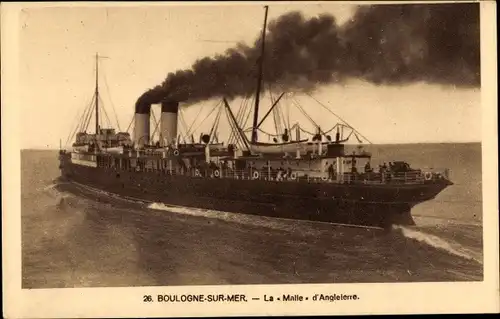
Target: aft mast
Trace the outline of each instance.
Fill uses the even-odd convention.
[[[252,143],[258,142],[257,141],[258,117],[259,105],[260,95],[262,80],[263,67],[265,47],[265,39],[267,24],[268,6],[265,6],[265,13],[264,24],[262,32],[261,55],[258,61],[258,74],[256,94],[254,112],[252,132],[252,140],[251,138]]]
[[[95,56],[96,70],[96,77],[95,82],[96,80],[95,87],[95,115],[96,113],[95,120],[95,128],[96,140],[99,133],[99,98],[98,79],[98,59],[99,57],[97,52]]]

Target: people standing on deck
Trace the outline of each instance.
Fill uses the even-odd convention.
[[[352,157],[351,166],[351,172],[353,173],[357,173],[356,160],[354,156]],[[354,152],[353,153],[354,155]]]
[[[271,166],[270,168],[271,174],[272,179],[275,180],[276,180],[277,176],[277,169],[276,169]]]
[[[328,167],[328,173],[329,179],[333,180],[334,178],[334,169],[333,164],[330,164]]]
[[[384,161],[383,169],[384,167],[383,177],[385,182],[388,182],[390,180],[391,176],[391,170],[393,165],[392,162],[389,162],[389,167],[387,166],[385,162]]]
[[[365,165],[364,170],[365,168],[365,173],[368,173],[372,171],[370,164],[370,163],[368,160],[367,163]]]
[[[387,166],[385,162],[384,162],[381,168],[381,172],[385,172],[387,170]]]
[[[210,166],[209,164],[210,169],[214,170],[218,169],[218,166],[214,163],[216,162],[210,161]]]
[[[221,165],[222,170],[224,174],[227,174],[228,172],[228,165],[227,161],[223,161]]]
[[[387,169],[387,166],[385,162],[384,161],[383,165],[379,166],[380,167],[379,170],[380,175],[381,179],[382,184],[383,183],[385,182],[385,178]]]

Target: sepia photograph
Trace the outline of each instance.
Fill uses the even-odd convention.
[[[496,100],[496,75],[484,74],[495,69],[496,45],[484,53],[483,2],[394,3],[312,2],[283,2],[112,4],[59,3],[48,5],[17,4],[14,20],[1,16],[16,36],[14,55],[16,91],[11,91],[13,106],[2,99],[2,110],[16,108],[10,124],[17,127],[9,146],[20,172],[10,169],[14,183],[2,182],[2,193],[16,190],[8,201],[17,201],[18,212],[3,211],[16,226],[10,230],[19,241],[17,266],[8,268],[19,273],[18,293],[66,295],[92,287],[104,297],[106,289],[136,289],[133,297],[123,297],[123,305],[167,311],[168,307],[215,307],[228,316],[236,303],[241,314],[259,314],[258,305],[276,305],[276,314],[288,314],[284,309],[313,308],[330,302],[349,310],[325,308],[325,314],[367,313],[356,309],[358,300],[370,305],[361,287],[416,283],[428,290],[435,284],[488,285],[489,309],[498,309],[498,246],[488,260],[485,246],[498,242]],[[7,119],[2,119],[2,141],[9,139]],[[45,317],[25,311],[21,317]],[[197,314],[195,310],[183,310],[182,314]],[[2,161],[2,174],[10,168]],[[486,192],[494,192],[486,204]],[[5,73],[2,57],[2,81]]]

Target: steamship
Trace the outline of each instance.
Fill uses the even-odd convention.
[[[262,84],[262,57],[260,61],[253,114],[253,124],[249,130],[244,130],[240,112],[235,115],[227,99],[223,97],[220,104],[220,113],[226,112],[234,142],[219,142],[216,133],[219,120],[215,121],[210,133],[201,135],[199,141],[183,139],[178,133],[180,101],[167,97],[155,103],[136,102],[133,137],[127,132],[117,132],[112,128],[102,128],[99,119],[100,114],[98,72],[98,55],[96,55],[96,83],[93,101],[86,111],[71,149],[60,149],[59,156],[61,177],[68,181],[86,185],[111,193],[142,200],[180,206],[283,218],[330,222],[335,224],[390,228],[392,224],[414,225],[411,210],[414,205],[430,200],[451,184],[447,171],[415,169],[405,162],[399,161],[375,168],[371,168],[371,155],[360,147],[354,151],[347,151],[347,142],[352,135],[359,139],[360,133],[342,120],[326,132],[316,125],[316,131],[307,138],[300,135],[305,131],[298,123],[279,132],[272,141],[264,142],[258,140],[262,122],[275,110],[284,93],[275,101],[263,118],[259,119],[259,100]],[[152,104],[161,106],[161,115],[154,131],[158,131],[158,141],[153,141],[151,130]],[[85,131],[95,113],[95,133],[91,134]],[[265,40],[267,16],[267,6],[262,36]],[[335,132],[333,139],[327,132]],[[265,42],[261,42],[262,54]],[[350,135],[343,134],[350,129]]]

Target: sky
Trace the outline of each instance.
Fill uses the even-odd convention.
[[[96,52],[109,58],[101,60],[99,82],[105,109],[113,125],[117,125],[114,110],[121,130],[125,130],[133,116],[135,102],[146,90],[160,84],[169,72],[189,68],[197,59],[223,52],[239,41],[252,45],[261,30],[264,12],[262,6],[248,3],[243,5],[226,4],[196,5],[167,5],[159,6],[30,8],[22,11],[20,17],[20,56],[19,63],[21,127],[21,148],[57,148],[61,138],[64,145],[75,125],[75,120],[89,103],[94,90],[95,76],[94,56]],[[480,89],[417,83],[396,86],[376,85],[356,79],[340,85],[325,85],[314,93],[315,98],[325,104],[374,143],[461,142],[481,141],[481,110]],[[325,12],[333,15],[339,24],[347,22],[355,12],[356,6],[344,4],[274,4],[270,6],[269,21],[289,11],[299,10],[308,18]],[[308,111],[313,119],[324,128],[329,129],[336,120],[313,100],[305,95],[297,94],[296,98]],[[199,103],[182,109],[183,117],[190,124],[197,116],[200,121],[210,111],[215,101]],[[206,133],[211,127],[206,124],[200,128]],[[297,114],[291,121],[305,121]],[[265,130],[272,131],[272,123],[266,123]],[[235,109],[241,102],[237,100],[230,103]],[[311,125],[306,121],[303,126],[311,131]],[[270,102],[265,98],[263,104],[264,109]]]

